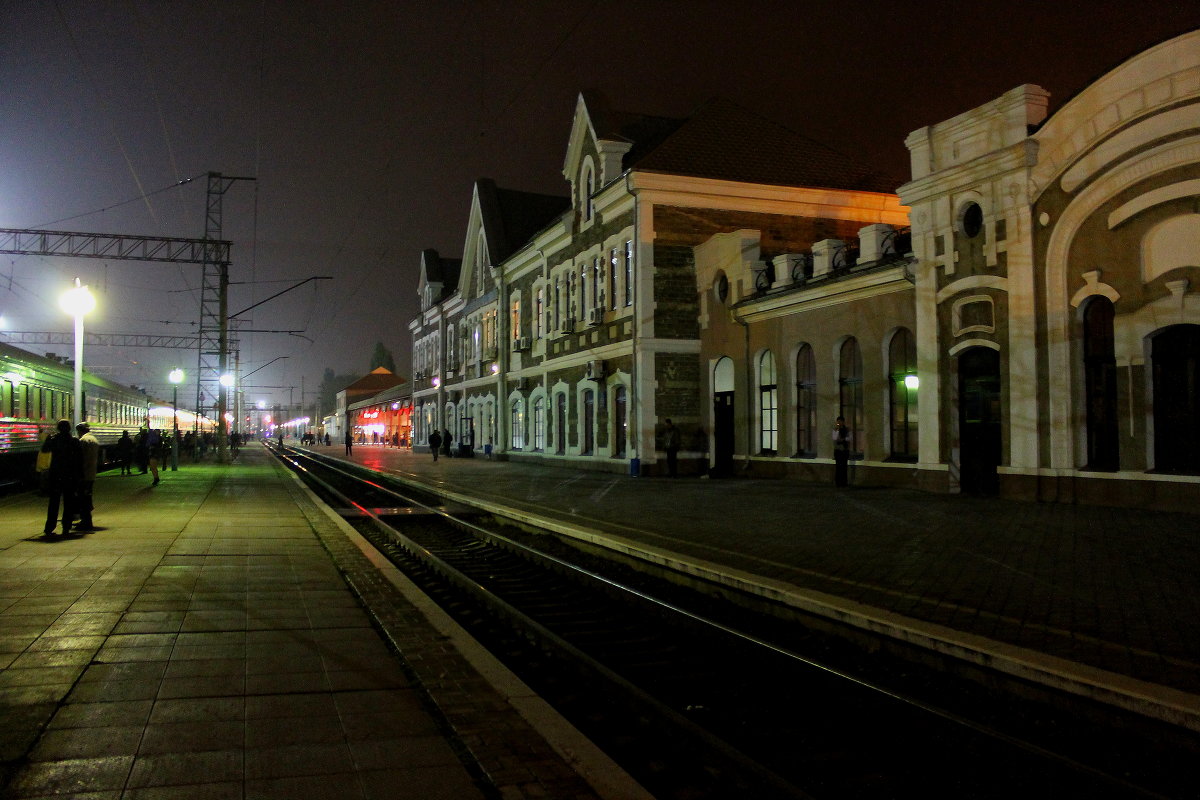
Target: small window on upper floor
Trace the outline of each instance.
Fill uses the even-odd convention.
[[[983,228],[983,213],[981,207],[975,203],[970,203],[963,209],[961,221],[963,233],[970,239],[974,239],[979,235]]]
[[[583,168],[580,183],[580,203],[581,217],[584,222],[592,222],[594,215],[593,195],[595,190],[595,177],[594,168],[589,159]]]

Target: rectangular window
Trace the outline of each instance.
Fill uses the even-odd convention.
[[[775,453],[777,449],[778,423],[777,387],[773,385],[763,385],[760,390],[761,435],[760,448],[763,453]]]
[[[533,449],[537,451],[544,451],[545,443],[545,406],[543,400],[539,398],[534,404],[533,421]]]
[[[535,308],[533,320],[533,324],[535,328],[534,334],[535,338],[542,338],[543,331],[542,327],[543,323],[544,303],[544,289],[538,288],[536,292]]]
[[[604,303],[602,295],[602,259],[598,256],[593,259],[592,272],[592,308],[601,309]]]
[[[610,249],[609,266],[607,277],[607,281],[608,309],[615,310],[617,306],[617,288],[616,284],[619,267],[619,257],[617,248]]]
[[[511,337],[514,341],[520,339],[520,301],[517,299],[512,302],[510,323],[511,331]]]
[[[632,305],[633,299],[633,274],[634,266],[633,261],[634,253],[632,240],[627,240],[625,244],[625,305],[628,306]]]
[[[588,283],[588,264],[585,262],[580,265],[578,289],[579,308],[580,312],[577,318],[583,318],[588,307],[587,289]]]
[[[556,326],[561,326],[562,316],[562,303],[561,276],[556,276],[554,284],[554,310]]]

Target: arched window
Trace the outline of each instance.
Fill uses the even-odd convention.
[[[589,389],[583,392],[582,402],[583,406],[583,413],[581,422],[582,444],[581,453],[585,455],[591,455],[594,450],[595,394],[593,390]]]
[[[1114,335],[1114,306],[1107,297],[1097,296],[1088,299],[1083,316],[1083,351],[1086,418],[1087,469],[1114,471],[1119,468],[1116,371]]]
[[[544,399],[540,397],[534,401],[533,410],[533,449],[536,451],[543,451],[545,447],[545,406]]]
[[[760,357],[758,367],[760,427],[760,449],[762,453],[774,454],[777,450],[778,426],[778,389],[776,381],[776,371],[774,355],[769,351],[765,351]]]
[[[841,345],[839,361],[839,412],[850,432],[850,454],[857,458],[862,458],[863,410],[862,362],[859,346],[856,339],[850,337]]]
[[[567,399],[565,394],[558,394],[557,399],[555,413],[555,431],[557,446],[556,450],[557,454],[561,455],[565,454],[567,443]]]
[[[595,177],[593,165],[589,162],[584,167],[581,185],[581,189],[582,195],[580,199],[582,212],[582,219],[586,222],[592,221],[594,214],[593,195],[595,191]]]
[[[918,455],[917,422],[917,407],[919,383],[917,378],[915,338],[907,328],[899,328],[893,336],[889,348],[889,363],[891,422],[891,458],[903,460],[915,460]]]
[[[617,386],[614,392],[613,404],[614,408],[613,437],[613,458],[624,458],[626,454],[626,445],[628,434],[628,423],[627,394],[625,386]]]
[[[511,408],[511,422],[510,431],[511,449],[518,450],[524,448],[524,418],[523,401],[519,399],[513,402]]]
[[[816,454],[816,404],[817,394],[815,360],[811,346],[804,344],[798,351],[796,359],[796,375],[797,397],[796,412],[797,454],[811,456]]]

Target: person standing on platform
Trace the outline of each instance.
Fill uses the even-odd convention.
[[[448,457],[452,457],[453,453],[451,448],[453,440],[451,433],[448,429],[443,429],[442,436],[442,453]]]
[[[156,486],[160,483],[159,470],[159,466],[161,462],[163,447],[165,440],[160,430],[156,429],[150,429],[147,433],[147,466],[153,477],[152,486]]]
[[[677,458],[680,447],[680,434],[678,428],[675,427],[671,419],[667,418],[665,421],[665,428],[663,436],[664,444],[664,448],[666,455],[668,472],[668,476],[673,478],[678,476],[678,465]]]
[[[353,441],[353,437],[351,432],[347,431],[345,435],[344,441],[345,447],[345,453],[348,457],[352,455]]]
[[[68,534],[76,511],[76,497],[82,473],[82,450],[79,441],[72,436],[70,420],[62,419],[56,424],[57,432],[49,437],[43,445],[43,451],[51,453],[51,463],[48,472],[48,487],[49,498],[44,533],[51,536],[55,531],[61,501],[62,509],[62,535]]]
[[[149,459],[149,434],[146,427],[142,425],[134,438],[134,448],[135,458],[140,474],[146,474],[148,469]]]
[[[834,443],[835,477],[835,487],[848,487],[848,462],[850,446],[850,431],[845,422],[844,417],[837,416],[832,436]]]
[[[121,471],[120,475],[125,476],[132,474],[131,465],[134,448],[134,443],[127,430],[124,430],[121,437],[116,444],[115,449],[115,456]]]
[[[80,445],[82,460],[81,476],[77,496],[77,510],[81,519],[75,529],[82,531],[95,531],[92,516],[93,508],[93,488],[97,473],[100,454],[100,444],[96,437],[90,433],[90,426],[82,421],[76,428]]]
[[[439,432],[435,429],[429,434],[428,443],[435,462],[438,460],[439,453],[442,443],[442,438]]]

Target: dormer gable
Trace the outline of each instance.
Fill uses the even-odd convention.
[[[633,141],[612,132],[615,128],[607,122],[610,114],[604,101],[596,93],[584,92],[578,96],[563,169],[563,176],[571,185],[572,206],[584,221],[590,219],[590,198],[600,189],[621,175],[625,156],[633,146]]]
[[[421,252],[418,288],[418,294],[421,310],[427,310],[440,302],[457,288],[460,261],[442,258],[436,249],[427,249]]]

